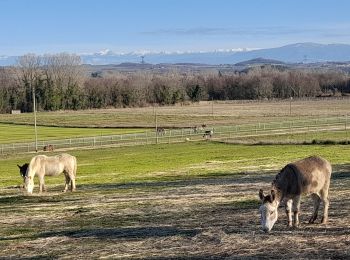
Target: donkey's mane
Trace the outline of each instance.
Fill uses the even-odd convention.
[[[285,192],[290,193],[292,189],[291,185],[293,185],[288,181],[288,186],[283,186],[287,183],[285,183],[285,178],[289,178],[286,176],[291,176],[292,174],[292,179],[294,179],[294,183],[297,185],[292,187],[298,189],[293,192],[300,192],[301,187],[299,187],[300,175],[297,166],[292,163],[291,163],[289,164],[288,164],[280,170],[280,171],[275,177],[275,178],[272,183],[272,189],[273,189],[279,192],[282,192],[282,197]]]

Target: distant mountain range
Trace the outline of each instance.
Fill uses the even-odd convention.
[[[140,63],[143,55],[143,62],[154,64],[167,63],[194,63],[218,65],[219,64],[234,64],[249,60],[260,59],[267,60],[271,60],[276,63],[296,63],[333,62],[350,62],[350,45],[344,44],[328,44],[306,43],[297,43],[280,47],[274,48],[250,50],[245,49],[239,50],[221,50],[209,52],[174,52],[170,53],[166,52],[130,53],[115,53],[108,50],[97,53],[89,54],[82,54],[81,57],[84,63],[94,65],[117,64],[128,62],[135,63]],[[13,56],[0,56],[0,66],[6,66],[15,64],[17,57]]]

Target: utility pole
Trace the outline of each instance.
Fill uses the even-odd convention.
[[[292,86],[288,86],[290,87],[290,100],[289,113],[290,117],[292,113],[292,102],[293,98],[292,94],[294,93],[295,96],[296,92]]]
[[[156,140],[156,144],[158,144],[158,132],[157,117],[157,112],[154,106],[154,110],[155,122],[155,128]]]
[[[35,140],[35,150],[37,153],[38,149],[38,145],[37,126],[36,111],[35,84],[37,79],[39,79],[40,75],[41,57],[34,54],[28,54],[19,57],[18,62],[19,70],[21,74],[22,80],[24,80],[24,84],[28,84],[32,91],[33,105],[34,120]]]
[[[35,151],[38,152],[38,146],[37,142],[38,144],[37,131],[37,127],[36,110],[36,103],[35,92],[35,88],[36,87],[32,86],[33,103],[34,120],[34,124],[35,136]]]

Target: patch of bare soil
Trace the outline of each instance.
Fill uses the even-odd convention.
[[[51,192],[42,196],[23,197],[15,190],[1,190],[0,205],[0,258],[39,258],[82,259],[101,258],[124,259],[237,259],[265,258],[272,259],[329,259],[350,258],[350,174],[348,166],[341,166],[333,175],[330,196],[331,202],[328,225],[306,224],[312,210],[311,199],[306,197],[302,199],[301,226],[297,229],[286,228],[286,218],[283,207],[279,211],[279,219],[271,233],[265,234],[260,229],[258,210],[259,205],[258,192],[259,188],[268,189],[274,174],[270,173],[265,174],[247,173],[223,177],[166,182],[80,186],[77,193],[60,194],[57,187],[51,187]]]

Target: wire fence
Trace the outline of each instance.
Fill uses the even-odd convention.
[[[37,142],[38,151],[43,151],[45,147],[51,146],[56,149],[97,148],[111,146],[129,146],[142,145],[172,143],[191,141],[208,140],[218,140],[230,138],[243,138],[252,136],[256,136],[299,133],[339,130],[348,130],[348,116],[342,116],[336,117],[298,120],[278,122],[271,122],[230,126],[217,126],[212,128],[196,129],[192,128],[174,129],[167,129],[164,131],[149,131],[141,133],[101,136],[62,139],[56,140],[46,140]],[[0,155],[15,153],[20,153],[35,152],[35,142],[24,143],[0,144]]]

